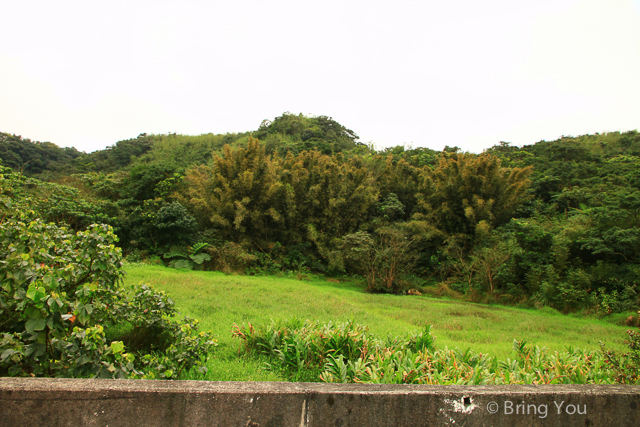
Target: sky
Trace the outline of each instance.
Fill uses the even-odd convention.
[[[0,3],[0,131],[91,152],[143,133],[177,133],[190,135],[249,131],[285,112],[330,116],[359,135],[361,141],[380,148],[402,145],[440,150],[447,145],[478,153],[504,140],[521,146],[568,135],[640,129],[640,0],[436,0],[407,1],[349,0],[316,2],[271,0],[197,1],[132,0],[103,2],[26,0]]]

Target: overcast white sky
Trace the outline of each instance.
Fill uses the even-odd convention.
[[[288,112],[330,116],[379,148],[402,144],[440,149],[449,144],[477,153],[503,140],[519,145],[571,135],[640,128],[640,0],[583,0],[335,1],[226,0],[192,1],[23,1],[3,1],[0,7],[0,131],[91,152],[144,132],[189,134],[239,132],[257,129],[261,121]]]

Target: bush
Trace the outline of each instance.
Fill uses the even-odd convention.
[[[159,245],[168,244],[187,245],[192,243],[193,237],[197,229],[197,222],[179,202],[173,202],[170,204],[164,204],[156,214],[154,226],[159,230]]]
[[[225,242],[223,246],[219,247],[211,246],[208,249],[214,269],[226,273],[244,273],[246,269],[254,265],[257,259],[255,255],[246,252],[242,246],[233,242]]]
[[[600,344],[605,357],[605,361],[608,366],[613,372],[613,377],[617,383],[626,384],[640,384],[640,333],[632,330],[627,330],[628,338],[625,342],[630,350],[628,353],[620,354],[614,351],[605,349],[602,341]]]
[[[378,344],[368,332],[366,327],[350,322],[321,324],[317,322],[303,321],[295,318],[287,321],[274,322],[264,327],[255,328],[250,324],[241,327],[234,325],[234,336],[244,340],[245,350],[273,357],[284,371],[289,374],[291,378],[296,380],[317,381],[324,365],[330,360],[337,357],[352,359],[366,357]]]
[[[404,286],[399,279],[402,275],[411,273],[416,261],[416,257],[412,251],[414,240],[405,232],[399,228],[386,227],[376,230],[377,238],[363,231],[347,235],[343,238],[342,252],[347,265],[353,270],[365,276],[369,291],[388,292],[405,292]]]
[[[163,258],[170,259],[168,266],[172,268],[192,270],[193,269],[201,270],[205,268],[203,262],[212,260],[211,259],[210,255],[205,253],[200,253],[200,251],[207,247],[208,243],[197,243],[196,245],[188,247],[185,250],[175,246],[168,252],[164,253]]]
[[[42,181],[24,176],[0,165],[0,214],[4,210],[19,211],[36,210],[44,220],[67,226],[76,231],[83,229],[94,223],[102,223],[119,226],[117,218],[116,206],[108,201],[95,199],[82,194],[78,189],[64,185]]]
[[[5,218],[0,223],[0,361],[0,375],[63,377],[154,378],[175,378],[184,370],[196,366],[202,366],[214,342],[207,333],[197,333],[197,322],[189,319],[177,320],[173,301],[164,292],[157,292],[147,285],[138,285],[129,290],[124,289],[121,251],[115,245],[117,238],[110,226],[94,224],[86,230],[74,233],[63,227],[45,223],[30,212]],[[123,341],[111,341],[106,338],[107,326],[130,324],[133,330],[128,337],[129,353]]]

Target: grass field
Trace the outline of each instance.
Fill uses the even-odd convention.
[[[437,347],[461,347],[504,358],[512,356],[512,341],[516,339],[553,350],[564,350],[569,346],[586,349],[599,349],[599,341],[604,341],[609,348],[625,351],[623,342],[627,328],[604,320],[559,314],[552,310],[530,310],[499,306],[490,306],[418,296],[398,296],[365,293],[361,285],[352,282],[334,283],[319,279],[304,281],[274,276],[258,277],[227,275],[216,272],[181,271],[160,266],[135,265],[127,264],[125,282],[130,284],[142,281],[170,294],[181,313],[199,319],[203,330],[213,332],[220,344],[208,364],[209,371],[205,377],[193,374],[192,379],[248,381],[268,381],[285,380],[279,373],[263,370],[264,361],[238,356],[240,342],[231,336],[233,325],[249,322],[255,325],[278,319],[297,318],[325,321],[338,321],[351,320],[368,326],[371,332],[381,336],[396,336],[420,328],[426,324],[432,325]]]

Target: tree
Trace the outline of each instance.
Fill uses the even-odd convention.
[[[289,151],[296,153],[311,150],[317,150],[324,154],[338,153],[352,149],[356,146],[358,137],[354,132],[327,116],[314,116],[308,117],[301,114],[297,115],[286,112],[272,121],[264,120],[257,131],[253,132],[253,136],[265,142],[267,151],[271,153],[276,152],[283,156]]]
[[[451,153],[442,155],[434,170],[425,167],[417,191],[418,207],[414,219],[428,222],[447,234],[451,235],[458,234],[475,235],[477,225],[483,221],[491,228],[495,228],[509,221],[516,210],[527,199],[527,189],[530,183],[531,168],[502,168],[498,158],[488,154],[477,155],[456,153]]]
[[[178,195],[178,199],[193,212],[203,225],[217,229],[226,239],[238,242],[247,237],[263,242],[271,241],[284,225],[284,220],[281,211],[277,209],[277,205],[282,203],[283,187],[279,181],[277,171],[279,162],[277,158],[273,160],[266,155],[264,147],[256,139],[250,138],[247,147],[233,150],[225,145],[223,155],[215,155],[213,166],[200,165],[188,171],[185,179],[186,191],[184,195]]]
[[[499,283],[498,278],[501,270],[512,257],[519,255],[523,251],[518,247],[516,239],[512,235],[504,234],[500,235],[494,232],[494,235],[490,237],[483,247],[477,248],[471,258],[474,265],[475,272],[480,278],[482,282],[489,291],[490,295],[494,295]]]
[[[288,208],[287,225],[301,231],[301,235],[318,244],[327,244],[329,240],[339,238],[344,235],[356,231],[360,225],[367,221],[375,206],[379,193],[375,180],[360,157],[346,159],[340,155],[333,157],[321,154],[317,151],[305,151],[296,156],[289,154],[283,162],[282,183],[291,196],[292,204]]]
[[[345,261],[349,267],[363,275],[367,281],[368,289],[372,291],[395,292],[404,292],[404,287],[399,283],[399,278],[403,275],[411,272],[416,263],[416,255],[412,252],[414,239],[402,229],[393,227],[384,227],[376,230],[377,236],[373,236],[366,232],[362,231],[344,236],[341,250],[344,254]]]

